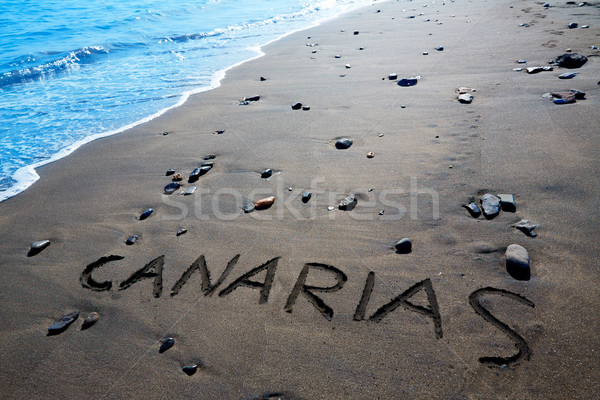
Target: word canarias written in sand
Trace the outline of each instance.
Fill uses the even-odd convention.
[[[196,271],[200,276],[201,284],[200,290],[204,296],[211,296],[218,292],[218,297],[226,297],[239,287],[246,287],[258,290],[259,295],[258,304],[267,304],[280,257],[274,258],[240,276],[228,285],[224,286],[226,280],[237,264],[240,257],[239,253],[230,260],[219,278],[213,283],[204,255],[197,258],[175,283],[171,289],[170,296],[177,296]],[[443,337],[442,320],[436,294],[432,283],[429,278],[416,283],[387,303],[382,305],[369,317],[366,313],[375,284],[375,273],[371,271],[367,274],[364,286],[353,316],[354,321],[366,321],[378,324],[399,307],[425,316],[431,319],[435,336],[438,340]],[[316,293],[331,293],[341,291],[348,277],[342,270],[330,265],[319,263],[306,263],[299,274],[294,286],[287,299],[284,310],[292,314],[299,297],[305,298],[326,320],[332,320],[334,313],[333,308],[326,304]],[[506,324],[493,316],[479,301],[484,296],[501,296],[532,307],[536,307],[531,301],[520,295],[501,289],[487,287],[474,291],[468,298],[470,304],[477,314],[510,337],[514,342],[518,352],[510,357],[491,356],[487,357],[480,357],[479,361],[486,364],[502,366],[529,359],[531,352],[526,340]],[[152,260],[125,280],[118,284],[118,290],[125,290],[142,280],[152,280],[153,297],[160,298],[163,292],[163,275],[164,255]],[[85,267],[80,277],[80,281],[83,287],[95,291],[110,291],[113,287],[113,281],[97,282],[92,276],[94,271],[106,264],[124,259],[122,256],[112,255],[99,259]],[[331,275],[336,283],[331,286],[314,286],[305,284],[312,270]],[[409,300],[420,291],[426,292],[427,306],[417,305]],[[263,280],[254,278],[265,271]]]

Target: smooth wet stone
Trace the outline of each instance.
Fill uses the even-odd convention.
[[[208,161],[204,161],[206,162],[202,162],[200,165],[201,169],[203,167],[210,167],[211,170],[214,165],[214,162]]]
[[[578,73],[563,73],[558,76],[559,79],[570,79],[574,78],[577,74]]]
[[[412,250],[412,241],[408,238],[403,238],[395,244],[395,248],[398,253],[403,254],[407,254],[411,252]]]
[[[526,219],[524,219],[520,221],[513,225],[513,227],[519,230],[529,237],[537,237],[537,233],[533,231],[541,225],[537,224],[530,223],[530,221]]]
[[[404,87],[408,87],[417,85],[418,79],[416,78],[402,78],[404,79],[400,79],[397,84],[400,86]]]
[[[262,76],[258,79],[261,81],[266,81],[267,79],[267,78]]]
[[[335,144],[335,146],[336,148],[341,150],[350,148],[352,146],[353,142],[351,139],[347,138],[342,138],[338,140],[337,140]]]
[[[163,339],[163,341],[159,349],[159,353],[163,353],[172,347],[175,343],[175,342],[174,338],[170,337]]]
[[[519,67],[511,69],[514,71],[519,72],[523,70],[522,68],[517,68]]]
[[[301,198],[302,202],[304,203],[308,203],[310,200],[312,196],[312,193],[309,191],[302,193]]]
[[[527,62],[525,59],[520,59],[516,62],[522,64],[523,64]]]
[[[216,158],[216,155],[214,154],[210,154],[205,156],[204,155],[203,160],[211,160]]]
[[[164,187],[164,193],[167,194],[171,194],[181,187],[181,185],[177,182],[171,182]]]
[[[327,209],[328,211],[332,211],[336,208],[332,206],[328,206]]]
[[[572,22],[573,23],[569,23],[568,28],[570,29],[574,29],[578,27],[578,23]]]
[[[183,176],[179,173],[172,175],[172,180],[175,181],[179,181],[183,180]]]
[[[436,47],[436,50],[439,51],[443,51],[444,49],[444,47],[443,46],[440,46]]]
[[[508,246],[505,254],[506,262],[506,270],[514,279],[526,281],[530,279],[531,272],[530,271],[530,261],[528,251],[523,247],[517,244],[512,244]]]
[[[222,134],[226,131],[223,129],[221,130],[217,130],[213,133],[220,134]]]
[[[351,67],[351,65],[349,64],[345,64],[345,68],[348,69],[352,68]]]
[[[388,75],[388,79],[391,80],[396,80],[398,77],[397,73],[392,73]]]
[[[82,330],[88,329],[89,328],[99,321],[100,317],[100,315],[96,312],[92,312],[87,316],[83,322],[81,329]]]
[[[144,220],[148,218],[154,211],[152,208],[149,208],[142,212],[142,213],[139,218],[140,220]]]
[[[308,111],[310,110],[310,106],[302,106],[302,110],[304,111]]]
[[[196,191],[197,187],[195,186],[190,186],[184,193],[185,196],[191,195]]]
[[[375,155],[374,152],[369,152],[366,154],[367,158],[374,158]]]
[[[35,241],[31,243],[29,252],[28,253],[28,257],[34,256],[42,251],[50,245],[50,240],[42,240],[38,241]]]
[[[426,51],[422,52],[422,55],[426,55],[430,54]]]
[[[497,197],[499,197],[500,201],[501,209],[504,211],[511,212],[515,212],[516,210],[516,205],[513,194],[498,194]]]
[[[266,169],[262,171],[261,172],[261,178],[265,178],[264,179],[271,177],[273,174],[273,170],[271,169]]]
[[[65,315],[62,317],[48,328],[48,334],[51,335],[58,334],[62,332],[68,328],[79,316],[79,311],[75,311]]]
[[[245,97],[243,101],[254,102],[261,100],[259,95],[256,95],[254,96]]]
[[[249,203],[245,205],[240,208],[245,212],[243,213],[249,213],[254,211],[255,207],[253,203]]]
[[[291,108],[294,110],[298,110],[302,108],[302,103],[297,102],[297,103],[292,104]]]
[[[239,105],[249,105],[250,103],[251,102],[245,101],[240,101]]]
[[[341,55],[335,55],[334,58],[339,59],[341,58]]]
[[[166,131],[161,134],[164,136],[166,136],[170,133]]]
[[[186,233],[187,233],[188,230],[184,228],[180,228],[176,233],[176,236],[180,236]]]
[[[198,180],[200,176],[204,175],[212,169],[212,166],[202,166],[204,167],[199,167],[194,169],[190,175],[188,179],[189,183],[194,182]]]
[[[194,375],[197,371],[198,369],[198,365],[196,364],[194,365],[188,366],[184,366],[181,370],[189,376],[190,376]]]
[[[481,211],[477,204],[473,202],[470,203],[462,206],[465,208],[469,211],[470,215],[474,218],[477,218],[481,215]]]
[[[132,235],[128,237],[125,242],[126,245],[132,245],[136,243],[139,238],[140,237],[136,235]]]
[[[354,209],[357,203],[357,199],[354,195],[350,195],[345,198],[339,203],[338,208],[345,211],[350,211]]]
[[[571,69],[575,68],[579,68],[585,64],[588,60],[586,56],[575,53],[566,53],[559,56],[555,59],[555,62],[558,66]]]
[[[168,176],[172,175],[177,171],[174,169],[169,169],[167,170],[165,175]]]
[[[271,197],[264,198],[259,200],[254,203],[254,207],[257,209],[265,209],[270,207],[275,201],[275,197],[273,196],[269,196]]]
[[[469,94],[461,94],[458,96],[458,100],[459,102],[464,104],[468,104],[472,103],[473,99],[473,96]]]
[[[499,214],[500,210],[500,200],[498,197],[488,193],[483,195],[480,200],[481,205],[483,214],[487,219],[491,219],[495,217]]]
[[[355,32],[354,30],[354,35],[358,35],[359,33],[360,32],[356,30]]]

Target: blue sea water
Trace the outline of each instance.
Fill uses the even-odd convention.
[[[3,0],[0,4],[0,201],[13,196],[29,186],[38,178],[34,168],[65,156],[81,145],[96,138],[113,134],[154,117],[167,109],[181,104],[190,94],[214,88],[229,67],[260,55],[260,46],[291,32],[306,28],[350,9],[369,4],[374,0],[120,0],[76,1],[68,0]]]

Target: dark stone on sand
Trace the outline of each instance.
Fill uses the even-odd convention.
[[[89,328],[99,321],[100,317],[98,313],[96,312],[91,312],[85,319],[82,325],[81,330],[85,330]]]
[[[164,136],[165,136],[169,134],[170,133],[166,131],[161,134]]]
[[[181,370],[189,376],[191,376],[193,375],[197,372],[198,366],[196,363],[195,365],[189,366],[184,366]]]
[[[259,95],[254,95],[256,96],[245,97],[243,101],[254,102],[261,100]]]
[[[408,238],[403,238],[395,244],[395,248],[397,253],[402,254],[406,254],[411,253],[412,249],[412,241]]]
[[[310,106],[303,106],[302,109],[304,111],[308,111],[310,110]]]
[[[189,182],[191,183],[196,181],[200,178],[199,177],[205,174],[213,168],[210,166],[202,166],[204,167],[195,168],[190,175],[188,181]]]
[[[515,212],[516,210],[516,205],[513,194],[499,194],[497,195],[500,199],[501,210],[505,211],[510,212]]]
[[[200,167],[210,167],[212,169],[213,165],[214,167],[214,162],[209,161],[205,161],[200,164]]]
[[[291,108],[294,110],[298,110],[302,108],[302,103],[297,102],[297,103],[292,104]]]
[[[436,47],[436,50],[439,51],[443,51],[444,49],[444,47],[443,46],[440,46]]]
[[[181,185],[177,182],[171,182],[164,187],[164,193],[167,194],[171,194],[181,187]]]
[[[514,279],[524,281],[529,281],[531,275],[529,254],[525,248],[517,244],[512,244],[508,246],[505,254],[506,260],[506,270]]]
[[[139,218],[140,220],[144,220],[148,218],[154,211],[152,208],[148,208],[141,214]]]
[[[247,101],[240,101],[239,105],[248,105],[251,104]]]
[[[468,104],[472,103],[473,99],[473,96],[467,93],[463,94],[460,94],[458,97],[458,101],[463,104]]]
[[[75,311],[65,315],[48,328],[48,335],[54,335],[59,334],[66,330],[79,316],[79,311]]]
[[[180,228],[176,233],[176,236],[180,236],[186,233],[187,233],[188,230],[184,228]]]
[[[261,172],[261,178],[265,178],[264,179],[271,177],[273,174],[273,170],[271,169],[266,169],[262,171]]]
[[[570,29],[574,29],[578,27],[578,23],[572,22],[573,23],[569,23],[568,28]]]
[[[462,206],[464,207],[468,210],[470,214],[473,218],[477,218],[481,215],[481,211],[477,204],[473,202],[470,203]]]
[[[559,79],[571,79],[575,77],[576,75],[576,73],[563,73],[558,76]]]
[[[586,56],[575,53],[566,53],[559,56],[555,59],[556,64],[561,67],[570,69],[579,68],[585,64],[588,60]]]
[[[396,80],[398,77],[397,73],[391,73],[390,75],[389,73],[388,79],[391,80]]]
[[[355,32],[354,30],[354,35],[358,35],[359,33],[360,32],[356,30]]]
[[[350,148],[352,146],[353,142],[351,139],[347,138],[342,138],[338,140],[337,140],[335,144],[335,146],[336,148],[341,150]]]
[[[400,86],[405,87],[413,86],[417,85],[418,80],[415,78],[402,78],[404,79],[400,79],[397,84]]]
[[[163,353],[169,349],[175,344],[175,340],[171,337],[167,337],[169,338],[164,339],[159,349],[159,353]]]
[[[354,195],[350,195],[344,199],[339,203],[338,208],[341,210],[348,211],[352,211],[355,207],[357,205],[357,201],[355,196]]]
[[[41,241],[36,241],[31,244],[30,249],[27,255],[29,258],[38,254],[51,244],[49,240],[39,240]]]
[[[177,171],[174,169],[170,169],[168,170],[167,170],[165,175],[168,176],[172,175]]]
[[[268,79],[266,78],[261,76],[260,79],[260,81],[265,81]]]
[[[308,191],[302,194],[301,197],[303,203],[308,203],[310,200],[312,196],[312,193]]]
[[[211,160],[216,158],[216,155],[214,154],[210,154],[203,157],[203,160]]]
[[[224,128],[223,130],[217,130],[213,133],[219,134],[223,134],[225,132]]]
[[[526,235],[530,237],[537,237],[537,233],[533,231],[538,228],[540,224],[533,224],[528,220],[524,219],[513,225],[512,226],[517,229],[524,233]]]
[[[500,198],[489,193],[483,195],[480,200],[482,208],[483,214],[487,219],[492,219],[498,215],[500,211]]]
[[[245,205],[240,208],[245,212],[243,213],[250,213],[254,211],[255,207],[253,203],[249,203]]]
[[[136,235],[132,235],[128,237],[125,242],[126,245],[132,245],[136,243],[136,242],[139,238],[140,237]]]

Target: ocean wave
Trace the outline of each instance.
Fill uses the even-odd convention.
[[[40,65],[34,67],[10,71],[0,75],[0,88],[22,83],[43,79],[47,76],[79,66],[79,65],[92,63],[96,60],[98,55],[108,54],[110,51],[102,46],[88,46],[72,51],[66,55],[53,61]]]

